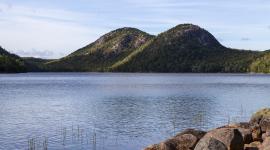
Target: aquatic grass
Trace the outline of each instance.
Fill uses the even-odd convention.
[[[62,129],[62,134],[61,132],[62,136],[62,143],[64,147],[65,145],[67,132],[67,129],[65,127],[63,128]]]
[[[34,138],[32,138],[28,140],[28,150],[35,150],[36,146],[36,142]]]
[[[227,117],[227,125],[230,125],[231,123],[231,118],[229,114]]]
[[[43,140],[42,138],[42,141],[37,138],[32,138],[28,139],[28,150],[38,150],[36,149],[48,150],[48,138],[46,137],[45,136]]]
[[[94,129],[93,138],[93,150],[96,150],[96,143],[97,145],[96,136],[96,131]]]
[[[43,150],[48,150],[48,140],[46,136],[43,142]]]
[[[200,129],[203,129],[205,124],[205,119],[204,114],[205,116],[204,112],[200,112],[198,113],[194,116],[193,117],[193,122],[194,124],[198,124]]]
[[[173,112],[173,117],[171,122],[172,124],[173,132],[173,136],[177,135],[176,134],[176,107],[177,106],[173,105],[173,110],[172,114]]]
[[[72,127],[61,127],[60,133],[59,130],[56,130],[56,134],[55,132],[56,137],[48,137],[38,138],[40,137],[29,138],[27,141],[27,146],[28,146],[27,150],[46,150],[50,149],[49,147],[49,143],[50,139],[53,139],[60,148],[62,146],[63,149],[66,149],[68,146],[75,145],[82,148],[88,147],[86,148],[95,150],[99,148],[97,146],[104,147],[105,140],[106,139],[100,136],[101,139],[98,139],[98,133],[96,129],[94,128],[91,132],[91,129],[82,128],[81,126],[77,125],[76,129],[75,130],[74,125],[70,126]],[[99,146],[98,144],[98,140],[103,141]]]

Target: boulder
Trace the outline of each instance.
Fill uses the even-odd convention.
[[[209,149],[210,150],[210,148],[219,146],[223,149],[225,148],[223,147],[224,145],[226,149],[231,150],[240,150],[244,149],[244,143],[243,138],[239,130],[234,128],[218,128],[220,129],[215,129],[207,133],[198,143],[195,148],[195,150]],[[209,144],[213,144],[214,145],[209,145]],[[223,144],[220,144],[221,143]]]
[[[158,144],[154,144],[149,146],[144,149],[145,150],[176,150],[177,142],[172,139],[169,139],[165,141]]]
[[[197,138],[194,136],[190,134],[183,134],[183,135],[173,138],[167,140],[158,144],[152,145],[146,148],[145,150],[193,150],[195,146],[197,143]]]
[[[144,150],[159,150],[159,145],[157,144],[153,144],[155,145],[151,145],[145,148]]]
[[[207,132],[199,130],[191,129],[187,129],[182,132],[176,135],[175,137],[177,137],[181,136],[185,134],[190,134],[196,137],[198,140],[202,138],[206,133]]]
[[[172,138],[173,139],[169,139],[165,141],[160,143],[159,145],[159,149],[157,150],[177,150],[177,147],[179,143],[178,142],[178,141]]]
[[[270,131],[266,131],[265,135],[267,136],[265,137],[270,137]]]
[[[197,137],[191,134],[184,134],[180,136],[178,136],[174,138],[177,142],[178,143],[176,147],[177,150],[192,150],[194,149],[196,145],[199,140]]]
[[[176,150],[177,142],[172,139],[169,139],[165,141],[158,144],[151,145],[145,148],[144,150]]]
[[[267,132],[262,134],[262,138],[263,142],[267,137],[270,137],[270,131],[265,131]]]
[[[251,126],[251,129],[253,141],[262,141],[262,132],[260,126],[257,124],[255,124]]]
[[[260,150],[270,150],[270,137],[266,137],[262,144],[260,148]]]
[[[244,144],[248,144],[252,142],[253,141],[252,134],[252,130],[250,128],[250,124],[246,122],[241,122],[239,123],[235,123],[224,126],[219,128],[219,129],[222,128],[233,128],[238,129],[242,136],[244,141]]]
[[[249,144],[245,144],[244,150],[259,150],[261,146],[261,143],[257,141],[255,142],[253,142]]]
[[[193,150],[195,147],[197,143],[206,133],[207,132],[199,130],[191,129],[187,129],[182,132],[176,135],[174,138],[178,143],[177,146],[177,150]]]
[[[262,140],[263,142],[266,138],[266,133],[263,133],[262,136]]]
[[[250,124],[259,123],[260,122],[262,118],[269,118],[270,116],[270,108],[265,108],[263,109],[262,109],[258,111],[254,114],[252,116],[250,120]]]
[[[237,128],[241,134],[242,135],[244,144],[248,144],[252,142],[253,140],[252,133],[250,129],[238,128]]]
[[[228,150],[225,144],[218,140],[214,138],[210,137],[205,137],[201,139],[196,146],[194,150]]]
[[[259,124],[261,128],[261,131],[264,132],[268,131],[270,128],[270,117],[268,118],[262,118],[262,119]]]
[[[262,109],[257,112],[256,113],[252,115],[250,122],[250,123],[252,126],[256,125],[254,126],[259,125],[260,127],[262,132],[266,132],[269,128],[270,130],[270,108],[264,108],[266,109]]]
[[[198,130],[191,129],[187,129],[173,137],[172,138],[158,144],[151,145],[144,149],[147,150],[193,150],[197,143],[206,133],[206,132]]]

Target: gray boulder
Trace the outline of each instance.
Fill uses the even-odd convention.
[[[244,143],[243,138],[241,134],[238,129],[232,128],[218,128],[220,129],[215,129],[207,133],[198,143],[195,148],[195,150],[210,150],[210,148],[220,147],[220,148],[224,149],[224,145],[227,150],[243,150],[244,148]],[[220,144],[221,143],[223,144]],[[214,145],[211,145],[212,144]]]
[[[242,123],[238,123],[230,124],[229,125],[222,127],[225,128],[233,128],[238,129],[242,136],[244,141],[244,144],[248,144],[252,142],[253,141],[252,134],[252,130],[250,128],[250,124],[246,122],[240,122]]]
[[[193,150],[195,147],[197,143],[206,133],[206,132],[198,130],[191,129],[187,129],[173,137],[169,139],[158,144],[151,145],[144,149],[147,150]]]
[[[228,150],[225,144],[218,140],[214,138],[208,137],[201,139],[196,146],[194,150]]]

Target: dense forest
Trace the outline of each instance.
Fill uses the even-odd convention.
[[[151,35],[147,33],[134,28],[123,28],[115,30],[104,35],[94,42],[76,51],[65,57],[54,60],[49,60],[34,58],[21,58],[15,55],[9,53],[1,48],[0,55],[0,72],[31,72],[38,71],[61,72],[147,72],[195,72],[193,73],[205,72],[218,73],[216,72],[231,73],[243,73],[247,72],[270,73],[270,51],[262,51],[264,52],[255,51],[241,50],[228,48],[220,44],[212,34],[196,25],[188,24],[181,24],[156,36]]]
[[[0,49],[0,73],[7,73],[20,72],[24,72],[26,71],[26,67],[24,62],[19,56],[12,54],[8,52],[4,49],[1,46]]]
[[[249,71],[253,72],[266,73],[270,73],[270,51],[265,51],[263,55],[255,60],[255,61],[252,62],[250,69],[252,69]]]

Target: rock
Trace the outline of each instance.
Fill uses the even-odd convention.
[[[245,144],[244,150],[259,150],[260,146],[261,148],[261,143],[257,141],[255,142],[253,142],[249,144]]]
[[[191,134],[183,134],[183,135],[175,137],[174,139],[177,141],[177,145],[176,149],[179,150],[192,150],[194,149],[196,145],[199,140],[197,137]]]
[[[248,122],[241,122],[239,123],[233,123],[226,126],[225,127],[239,128],[248,129],[250,129],[250,123]]]
[[[270,131],[266,131],[265,135],[266,133],[266,137],[270,137]]]
[[[264,132],[268,131],[270,128],[270,118],[263,118],[260,122],[259,124],[261,128],[261,131]]]
[[[270,150],[270,137],[266,137],[262,144],[260,148],[260,150]]]
[[[270,131],[266,131],[268,132],[262,134],[262,138],[263,142],[267,137],[270,137]]]
[[[266,132],[262,134],[262,138],[263,142],[267,137],[270,137],[270,131],[266,131]]]
[[[174,139],[169,139],[165,141],[158,144],[151,145],[144,149],[145,150],[178,150],[176,149],[177,145],[178,142]]]
[[[193,150],[195,147],[197,143],[206,133],[207,132],[199,130],[191,129],[187,129],[182,132],[176,135],[174,138],[178,142],[177,146],[177,150]]]
[[[193,150],[197,143],[206,133],[206,132],[198,130],[190,129],[188,129],[178,134],[172,138],[158,144],[148,146],[145,150]]]
[[[176,135],[175,137],[181,136],[185,134],[189,134],[193,135],[198,138],[198,140],[202,138],[206,133],[207,132],[199,130],[191,129],[187,129],[182,132]]]
[[[270,137],[270,131],[265,131],[267,132],[262,134],[262,138],[263,142],[267,137]]]
[[[235,123],[224,126],[219,128],[219,129],[222,128],[233,128],[238,129],[242,136],[244,141],[244,144],[248,144],[252,142],[253,140],[252,136],[252,132],[250,128],[250,124],[247,122],[242,122],[240,123]]]
[[[266,133],[263,133],[262,136],[262,137],[263,142],[266,138]]]
[[[250,122],[250,124],[259,123],[260,122],[262,118],[269,118],[270,116],[270,108],[265,108],[263,109],[262,109],[258,111],[254,114],[252,116]]]
[[[248,144],[252,142],[253,140],[252,133],[250,129],[238,128],[237,128],[241,134],[243,138],[244,144]]]
[[[204,137],[206,138],[203,138],[199,141],[194,150],[228,150],[225,144],[218,140],[214,138],[208,137]]]
[[[253,141],[262,141],[262,132],[260,126],[257,124],[253,124],[255,125],[251,126],[251,129]]]
[[[151,145],[145,148],[144,150],[159,150],[159,145],[157,144],[153,144],[155,145]]]
[[[159,145],[159,149],[157,150],[177,150],[176,147],[178,146],[178,142],[174,139],[169,139],[164,142],[161,142]]]
[[[223,146],[225,145],[225,148],[229,150],[242,150],[244,147],[244,143],[243,138],[239,130],[234,128],[218,128],[220,129],[216,129],[209,132],[199,141],[195,148],[195,150],[209,149],[210,150],[210,147],[215,147],[219,146],[223,149],[224,148]],[[213,145],[208,145],[210,144],[215,144]],[[220,144],[221,143],[223,144]]]
[[[261,110],[260,110],[254,114],[253,115],[251,118],[250,123],[252,125],[256,125],[256,124],[260,126],[261,127],[261,131],[264,132],[265,132],[269,129],[270,131],[270,108],[266,108]]]

